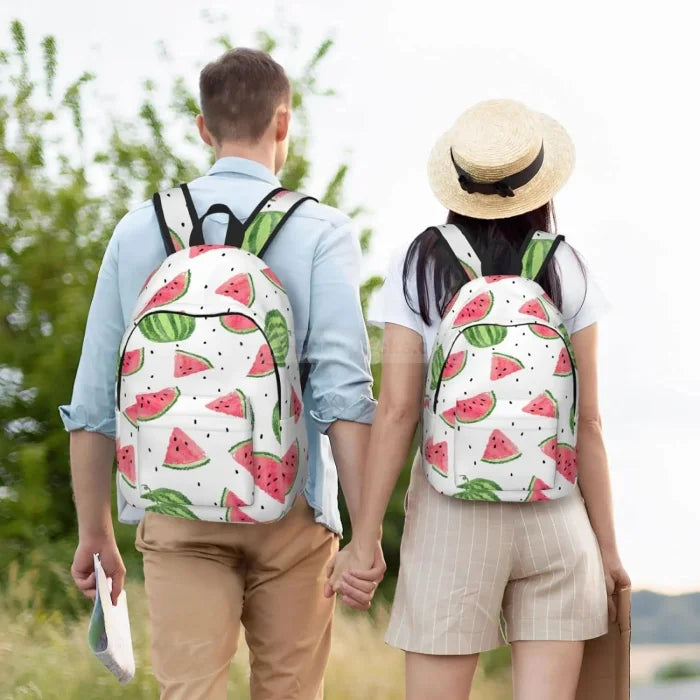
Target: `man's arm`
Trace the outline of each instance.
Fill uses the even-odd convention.
[[[117,271],[117,244],[114,236],[106,251],[99,274],[87,322],[82,352],[76,377],[71,404],[60,409],[65,426],[71,433],[71,469],[78,524],[79,540],[71,570],[74,580],[81,591],[90,598],[95,596],[93,553],[99,553],[106,576],[113,578],[112,599],[116,600],[123,586],[124,567],[116,545],[111,516],[111,489],[115,444],[114,374],[124,325],[120,302]]]
[[[370,433],[370,425],[351,421],[339,420],[330,425],[328,432],[342,490],[348,510],[353,529],[358,520],[367,449]]]
[[[312,367],[309,382],[315,405],[311,417],[320,431],[328,434],[342,490],[353,526],[358,520],[367,446],[369,442],[370,427],[375,415],[376,403],[372,396],[369,345],[359,295],[361,252],[356,232],[351,222],[323,234],[317,248],[312,273],[307,355]],[[366,609],[386,568],[378,541],[373,568],[369,573],[373,580],[359,584],[366,589],[343,597],[344,602],[353,608]],[[330,596],[334,593],[327,586],[326,595]]]
[[[365,453],[371,424],[374,418],[376,404],[372,396],[372,382],[368,339],[359,296],[361,252],[354,225],[349,222],[324,233],[321,237],[315,254],[311,279],[309,325],[307,345],[307,357],[312,367],[309,377],[309,385],[316,409],[309,413],[318,430],[329,435],[334,458],[352,522],[356,517],[359,504]]]

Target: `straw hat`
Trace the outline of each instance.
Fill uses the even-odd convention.
[[[546,115],[534,112],[519,102],[508,100],[489,100],[475,105],[462,114],[453,127],[438,140],[430,155],[428,169],[430,185],[438,199],[448,208],[460,214],[483,219],[507,218],[533,210],[548,202],[567,180],[573,168],[574,150],[570,137],[559,123]]]

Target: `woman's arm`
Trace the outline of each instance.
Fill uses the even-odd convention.
[[[386,509],[399,475],[406,461],[415,430],[420,418],[424,377],[424,364],[422,338],[418,333],[405,327],[388,323],[384,335],[381,391],[375,421],[372,427],[363,482],[361,506],[351,541],[336,559],[331,578],[333,590],[341,590],[340,581],[344,572],[360,572],[370,568],[374,559],[376,543]]]
[[[605,570],[608,593],[630,585],[630,580],[621,563],[618,551],[614,525],[612,497],[608,464],[602,433],[602,425],[598,406],[597,351],[597,324],[593,324],[572,335],[572,343],[578,367],[579,403],[579,420],[577,442],[579,473],[579,483],[591,523],[599,544]]]

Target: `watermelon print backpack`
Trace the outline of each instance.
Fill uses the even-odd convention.
[[[197,216],[186,184],[154,196],[153,201],[167,255],[164,263],[147,279],[121,344],[116,386],[118,493],[120,520],[134,523],[145,510],[182,518],[239,523],[263,523],[283,518],[305,483],[307,471],[307,441],[302,402],[302,381],[295,345],[291,304],[278,278],[261,258],[281,227],[307,197],[281,189],[275,190],[254,210],[244,227],[224,204],[214,204],[200,220]],[[205,218],[215,212],[229,216],[225,245],[206,245],[201,230]]]
[[[521,248],[522,274],[481,276],[481,261],[462,231],[452,224],[436,227],[466,272],[469,281],[456,293],[443,314],[429,364],[423,419],[423,463],[430,484],[441,493],[468,500],[501,501],[544,501],[568,495],[576,484],[577,376],[573,350],[560,312],[537,282],[563,237],[543,232],[532,232]]]

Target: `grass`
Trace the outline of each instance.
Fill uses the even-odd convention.
[[[140,583],[129,584],[129,601],[133,640],[138,669],[135,679],[127,686],[120,686],[90,654],[86,642],[88,611],[78,620],[65,619],[59,612],[47,610],[37,602],[37,576],[31,573],[20,574],[11,567],[9,583],[0,602],[0,700],[72,700],[149,699],[158,697],[158,688],[149,666],[149,633],[144,594]],[[336,617],[333,646],[326,677],[326,700],[400,700],[403,696],[403,653],[384,644],[383,635],[388,616],[387,609],[381,608],[374,617],[346,613],[340,610]],[[511,698],[508,669],[496,663],[497,668],[486,675],[482,668],[479,672],[471,700],[506,700]],[[249,698],[247,687],[247,653],[242,639],[241,650],[232,664],[229,696],[243,700]]]

